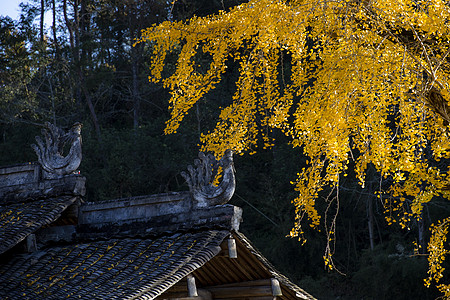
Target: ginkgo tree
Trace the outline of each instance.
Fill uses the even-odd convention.
[[[300,147],[308,160],[308,165],[300,171],[294,185],[299,196],[294,200],[296,218],[290,235],[304,241],[302,226],[305,222],[317,229],[326,217],[317,210],[320,193],[326,188],[339,189],[340,179],[348,174],[349,163],[354,165],[354,172],[363,187],[368,166],[372,165],[383,179],[390,182],[389,187],[376,191],[387,212],[386,217],[388,223],[398,222],[405,227],[410,220],[420,218],[424,205],[436,197],[450,198],[448,162],[450,155],[449,125],[450,75],[450,4],[441,0],[289,0],[254,0],[208,17],[194,17],[186,21],[163,23],[144,30],[141,41],[153,48],[150,81],[161,81],[171,92],[170,106],[171,118],[167,121],[166,134],[175,133],[189,110],[227,75],[227,66],[233,64],[239,67],[236,89],[229,106],[222,108],[215,129],[201,135],[202,149],[220,155],[229,147],[238,153],[254,152],[257,146],[270,147],[274,142],[270,131],[279,130],[289,137],[293,147]],[[444,270],[442,263],[448,252],[445,241],[450,224],[450,216],[431,226],[431,238],[428,244],[429,276],[425,281],[429,286],[433,281],[446,296],[450,298],[450,286],[440,281]],[[168,53],[176,53],[178,62],[170,75],[164,69]],[[332,247],[328,245],[324,257],[326,265],[333,269]],[[334,241],[334,222],[326,226],[328,241]],[[211,59],[206,67],[199,62],[199,57]]]

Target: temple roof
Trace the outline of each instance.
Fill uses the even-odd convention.
[[[247,238],[241,233],[224,230],[204,230],[197,232],[177,233],[157,238],[134,238],[114,239],[48,247],[32,253],[17,255],[7,263],[0,266],[0,298],[5,299],[87,299],[156,299],[172,298],[169,289],[180,283],[187,289],[183,281],[187,275],[193,274],[197,280],[198,288],[214,294],[219,286],[223,288],[236,282],[263,282],[272,278],[277,279],[281,286],[282,295],[277,299],[315,299],[276,270],[259,251],[255,249]],[[227,236],[236,239],[238,255],[235,259],[223,255],[227,243]],[[219,294],[213,299],[221,299]]]

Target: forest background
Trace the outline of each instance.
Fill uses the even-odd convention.
[[[0,16],[0,165],[7,165],[37,160],[30,146],[46,120],[66,128],[78,121],[83,123],[83,160],[80,171],[88,180],[87,201],[93,201],[188,189],[180,173],[197,156],[200,134],[215,125],[221,107],[225,106],[235,91],[238,68],[231,65],[224,80],[201,100],[188,115],[176,134],[164,135],[165,122],[170,118],[168,107],[169,93],[160,84],[148,82],[152,50],[150,45],[142,43],[132,47],[135,40],[140,38],[141,30],[167,20],[185,20],[193,16],[205,16],[240,4],[239,0],[180,0],[172,4],[162,0],[34,0],[22,5],[19,19]],[[409,223],[409,230],[387,225],[382,204],[374,194],[379,180],[375,172],[368,172],[365,188],[361,187],[353,176],[348,176],[340,185],[341,208],[336,224],[335,264],[343,274],[325,269],[323,261],[326,238],[324,231],[305,230],[309,241],[302,247],[297,240],[286,237],[294,224],[294,207],[291,202],[296,196],[292,183],[305,160],[300,150],[292,147],[283,133],[273,132],[275,143],[270,149],[259,150],[254,154],[235,157],[237,189],[231,203],[244,208],[242,230],[277,268],[310,293],[321,299],[433,299],[440,295],[434,287],[426,288],[423,283],[428,267],[425,255],[415,255],[413,242],[425,245],[428,237],[425,229],[436,220],[448,215],[450,208],[448,201],[438,199],[425,205],[424,219]],[[176,58],[168,56],[166,65],[168,73],[175,68]]]

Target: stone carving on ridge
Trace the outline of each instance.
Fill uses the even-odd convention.
[[[76,123],[66,132],[54,125],[46,121],[42,134],[45,140],[44,142],[41,137],[36,136],[37,145],[33,144],[31,145],[38,157],[38,161],[42,167],[44,178],[48,179],[61,177],[65,175],[72,174],[76,171],[80,164],[82,159],[82,153],[81,146],[82,142],[81,137],[81,132],[82,124],[78,122]],[[70,149],[67,155],[63,156],[64,147],[66,144],[70,144]]]
[[[212,154],[199,153],[199,159],[195,159],[194,166],[190,165],[188,167],[188,172],[182,172],[181,174],[188,184],[190,191],[195,203],[196,207],[200,208],[217,205],[221,205],[227,203],[231,198],[235,190],[235,179],[233,161],[233,150],[226,150],[224,155],[218,162]],[[216,186],[214,183],[220,167],[222,170],[222,181]]]

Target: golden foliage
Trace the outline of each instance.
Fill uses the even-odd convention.
[[[428,272],[429,276],[425,281],[426,286],[430,286],[431,282],[434,281],[438,283],[443,276],[443,271],[446,269],[441,265],[445,259],[445,257],[449,252],[444,246],[447,239],[447,236],[450,223],[450,218],[446,218],[445,220],[437,222],[439,223],[431,226],[431,233],[432,233],[430,241],[428,245],[429,259],[429,268]],[[447,299],[450,294],[450,285],[445,284],[441,284],[437,286],[446,296]]]
[[[385,205],[388,223],[398,221],[403,227],[412,218],[420,218],[423,205],[436,196],[449,197],[447,175],[430,162],[450,158],[448,133],[449,115],[448,110],[450,66],[447,57],[450,51],[450,6],[443,0],[339,0],[335,1],[299,0],[254,0],[225,12],[202,18],[195,17],[185,22],[166,22],[143,31],[142,41],[147,41],[154,51],[150,80],[161,81],[171,92],[170,106],[171,118],[167,123],[166,133],[176,132],[183,118],[194,104],[217,85],[225,74],[228,61],[239,65],[239,77],[232,104],[221,109],[219,120],[215,129],[202,135],[203,150],[221,154],[230,147],[238,153],[253,152],[261,140],[266,148],[272,145],[270,131],[278,128],[291,138],[293,147],[300,147],[309,159],[309,165],[300,172],[294,184],[299,196],[293,200],[296,210],[296,220],[290,236],[302,238],[301,222],[306,216],[312,227],[318,227],[322,217],[315,208],[319,193],[327,186],[338,187],[340,174],[345,176],[350,160],[354,161],[357,177],[363,187],[368,165],[372,164],[383,178],[389,178],[394,182],[389,191],[380,191],[378,195]],[[428,284],[432,279],[438,282],[442,271],[439,267],[447,252],[441,247],[448,230],[448,220],[431,228],[433,235],[428,246],[430,266]],[[166,54],[175,49],[179,52],[175,72],[166,78],[162,78]],[[206,71],[202,71],[196,58],[197,53],[211,57],[211,61]],[[410,210],[405,209],[405,200],[414,199]],[[325,259],[330,268],[331,251],[326,251]],[[432,151],[432,158],[424,154],[426,146]],[[333,240],[334,231],[329,230],[329,239]]]

